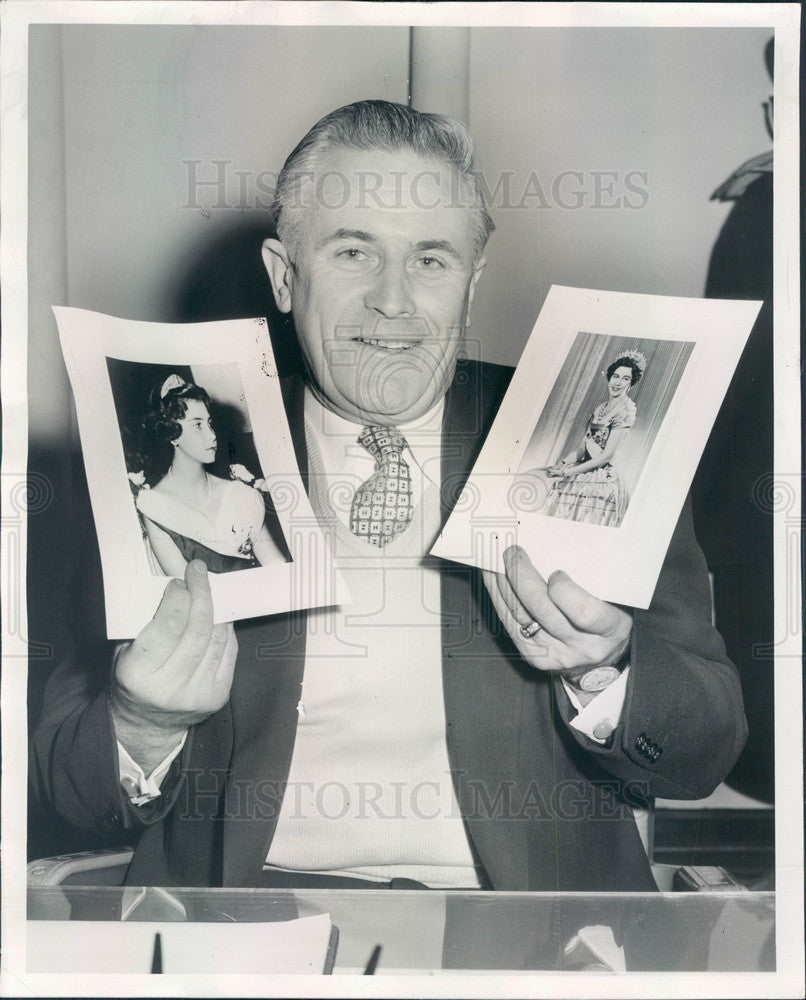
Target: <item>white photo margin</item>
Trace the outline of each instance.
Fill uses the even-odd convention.
[[[171,366],[237,364],[262,471],[293,561],[209,575],[216,623],[342,603],[349,595],[332,559],[329,547],[313,513],[298,470],[265,318],[178,325],[132,321],[72,307],[53,307],[74,397],[103,571],[107,629],[109,639],[132,639],[151,620],[170,578],[152,573],[132,498],[106,358]],[[306,571],[309,565],[318,567],[316,574]]]
[[[553,285],[550,290],[493,425],[455,509],[432,550],[432,554],[497,572],[503,572],[503,553],[510,544],[522,545],[543,577],[557,570],[565,570],[578,585],[603,600],[638,608],[648,608],[670,540],[712,426],[762,302],[641,295]],[[640,350],[640,340],[691,342],[694,347],[648,455],[620,527],[586,524],[524,510],[516,500],[518,471],[539,419],[578,333],[630,338]]]

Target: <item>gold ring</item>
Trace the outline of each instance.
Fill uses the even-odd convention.
[[[527,639],[532,639],[542,630],[542,626],[537,621],[532,621],[524,625],[520,626],[520,632],[523,637]]]

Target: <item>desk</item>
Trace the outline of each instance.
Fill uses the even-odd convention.
[[[608,965],[618,971],[771,971],[775,969],[774,894],[740,892],[706,893],[610,894],[411,891],[216,889],[136,889],[116,887],[30,887],[28,894],[28,920],[195,922],[242,922],[273,921],[329,913],[340,934],[335,974],[361,972],[375,944],[383,946],[377,974],[445,970],[505,971],[602,969]]]

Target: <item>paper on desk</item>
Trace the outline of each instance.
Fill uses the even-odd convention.
[[[322,974],[325,964],[332,925],[329,913],[286,921],[231,923],[187,923],[84,921],[28,921],[27,926],[27,972],[91,973],[150,973],[155,933],[161,933],[163,973]]]

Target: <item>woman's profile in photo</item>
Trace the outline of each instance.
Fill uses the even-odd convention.
[[[225,573],[285,561],[264,525],[266,510],[261,492],[240,480],[227,480],[210,473],[206,468],[216,460],[217,438],[210,416],[211,399],[204,389],[173,374],[151,390],[140,430],[139,454],[143,470],[129,477],[136,488],[136,506],[157,572],[181,578],[189,561],[201,558],[210,572]]]
[[[636,407],[628,392],[641,378],[646,367],[646,357],[639,351],[627,351],[618,356],[606,369],[607,398],[597,405],[587,420],[585,433],[580,445],[559,461],[543,470],[553,481],[546,504],[541,513],[578,522],[607,526],[620,526],[629,501],[629,492],[621,481],[612,461],[636,418]]]

